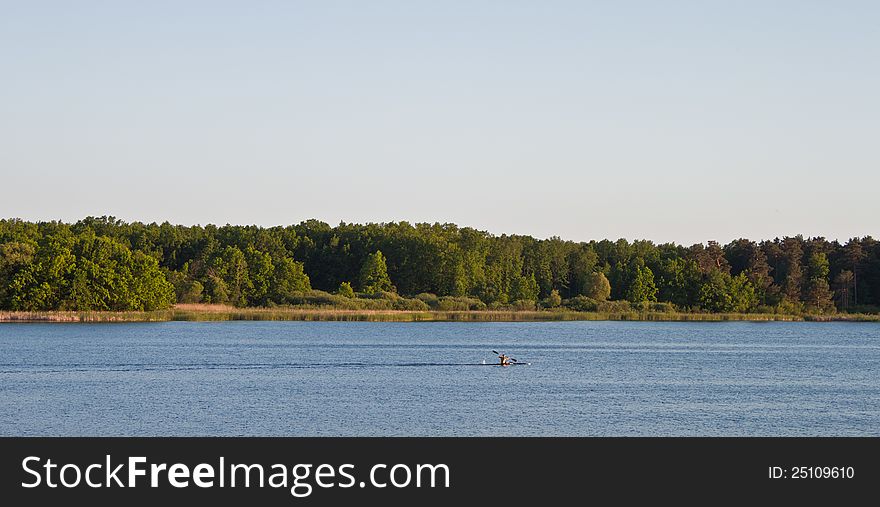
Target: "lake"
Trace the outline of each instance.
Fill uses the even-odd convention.
[[[116,324],[0,324],[0,436],[224,436],[228,435],[301,436],[720,436],[880,435],[880,325],[865,323],[736,322],[716,323],[587,322],[485,323],[229,322],[171,322]],[[484,366],[480,363],[497,361],[493,348],[530,364],[512,367]]]

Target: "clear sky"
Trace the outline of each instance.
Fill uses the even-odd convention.
[[[580,240],[626,237],[685,243],[801,234],[834,238],[880,234],[880,2],[872,1],[408,1],[0,1],[0,217],[76,220],[85,216],[110,214],[126,220],[276,225],[316,218],[329,222],[452,222],[491,231]]]

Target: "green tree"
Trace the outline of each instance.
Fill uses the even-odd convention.
[[[76,245],[76,262],[71,284],[70,294],[65,306],[71,309],[82,310],[156,310],[170,307],[175,301],[174,286],[169,282],[160,268],[157,260],[141,251],[131,252],[125,245],[110,237],[88,234],[80,237]]]
[[[694,259],[676,257],[662,261],[659,268],[659,296],[660,300],[670,302],[681,308],[688,308],[699,304],[701,284],[703,276],[697,263]]]
[[[212,274],[221,280],[223,284],[218,284],[216,280],[211,280],[212,295],[220,299],[225,294],[225,300],[237,306],[247,306],[247,297],[253,287],[249,275],[248,265],[244,254],[237,246],[227,246],[214,260],[212,264]]]
[[[209,303],[222,304],[226,303],[230,301],[229,290],[227,284],[222,277],[212,271],[207,274],[204,285],[206,292],[205,300]]]
[[[314,219],[289,227],[225,226],[182,226],[166,224],[126,223],[112,217],[88,217],[74,224],[0,219],[0,309],[62,310],[67,309],[128,309],[165,307],[173,302],[208,302],[253,305],[298,303],[311,287],[333,292],[345,281],[353,281],[359,288],[365,264],[376,264],[365,272],[368,284],[378,291],[391,288],[392,278],[404,294],[431,293],[438,296],[479,297],[483,303],[508,304],[518,301],[554,302],[553,291],[570,303],[582,296],[580,308],[593,307],[610,291],[610,298],[670,302],[682,308],[701,307],[715,311],[755,311],[759,304],[793,312],[831,312],[829,280],[834,280],[834,301],[842,309],[880,307],[880,242],[870,237],[850,239],[845,245],[820,238],[791,237],[758,243],[740,238],[723,247],[711,242],[690,247],[646,241],[607,240],[578,243],[555,238],[545,240],[524,236],[496,235],[451,224],[340,224],[334,227]],[[173,286],[174,295],[169,297],[163,278]],[[382,262],[376,262],[376,251],[383,252]]]
[[[381,251],[377,250],[375,253],[368,255],[362,266],[359,279],[360,283],[361,291],[367,294],[375,294],[381,291],[393,291],[393,286],[387,271],[386,259]]]
[[[131,256],[131,274],[129,291],[133,296],[125,309],[132,310],[153,311],[167,308],[175,303],[175,294],[173,285],[167,280],[160,268],[156,259],[140,251],[135,251]],[[190,290],[195,290],[195,286],[199,287],[197,292],[201,291],[199,282],[194,282],[194,287]]]
[[[355,293],[350,283],[348,282],[341,282],[341,283],[337,291],[338,295],[348,298],[355,298]]]
[[[804,295],[805,304],[809,310],[821,313],[833,311],[834,307],[832,299],[832,294],[829,285],[828,278],[830,270],[827,256],[823,253],[813,253],[809,258],[807,270],[807,280]]]
[[[867,259],[868,255],[859,238],[851,238],[843,248],[841,254],[845,269],[849,270],[853,273],[852,291],[853,305],[859,305],[859,297],[860,277],[864,268],[863,262]],[[874,265],[876,271],[876,262]]]
[[[855,278],[853,272],[848,270],[842,270],[835,278],[835,292],[838,303],[838,308],[844,310],[848,310],[852,299],[851,295],[853,291]]]
[[[544,300],[544,304],[546,307],[555,308],[560,306],[562,302],[562,299],[560,295],[558,290],[553,289],[548,297]]]
[[[754,287],[744,272],[734,276],[719,270],[710,272],[700,289],[699,303],[702,309],[711,312],[735,312],[746,313],[751,311],[758,305],[758,299]]]
[[[295,298],[308,291],[311,290],[310,280],[309,276],[305,274],[303,263],[297,262],[289,257],[283,257],[275,260],[272,272],[270,286],[270,299],[274,302],[280,304],[292,303]]]
[[[730,272],[730,266],[724,255],[724,251],[716,241],[708,241],[706,246],[699,244],[693,245],[690,249],[690,257],[697,262],[702,273],[707,275],[713,271]]]
[[[773,279],[771,275],[771,268],[768,263],[766,254],[758,247],[755,245],[751,248],[747,262],[747,266],[744,272],[755,291],[756,296],[760,304],[770,304],[772,299],[776,298],[776,291],[773,285]]]
[[[786,237],[782,242],[784,273],[784,279],[782,287],[784,297],[790,302],[795,303],[800,301],[803,288],[803,275],[802,264],[803,250],[801,237]]]
[[[3,243],[0,243],[0,309],[7,308],[11,308],[11,299],[15,293],[12,290],[12,282],[18,273],[30,266],[34,259],[36,252],[36,245],[31,242],[14,240]]]
[[[204,286],[197,280],[187,280],[181,287],[180,292],[176,291],[176,298],[178,303],[198,303],[202,301]]]
[[[42,241],[33,262],[20,269],[12,279],[7,290],[9,295],[9,304],[11,309],[30,311],[61,309],[70,291],[70,275],[77,266],[76,259],[66,244],[56,238],[50,237]]]
[[[568,257],[569,269],[569,287],[568,296],[571,297],[578,295],[587,295],[588,288],[593,281],[592,279],[598,263],[598,257],[596,253],[590,245],[578,245],[569,253]]]
[[[718,270],[713,270],[708,275],[701,287],[699,294],[699,304],[702,309],[711,312],[733,312],[734,304],[728,287],[730,276]]]
[[[522,242],[519,237],[501,236],[494,241],[494,247],[488,250],[486,259],[482,286],[478,287],[477,292],[483,301],[489,303],[495,302],[505,304],[519,299],[520,288],[525,288],[527,284],[521,278],[525,272],[524,268],[523,247]]]
[[[533,274],[529,276],[520,276],[514,279],[509,296],[511,301],[537,301],[539,294],[539,287]]]
[[[249,306],[265,306],[269,301],[271,296],[278,296],[278,303],[283,303],[285,294],[290,292],[290,287],[286,285],[280,286],[274,286],[274,289],[278,289],[283,295],[278,293],[270,294],[273,290],[273,286],[277,282],[285,282],[285,278],[274,278],[275,267],[269,254],[250,245],[243,251],[247,267],[247,276],[250,283],[244,295]]]
[[[164,272],[166,278],[174,288],[177,303],[198,303],[202,301],[204,287],[202,283],[197,280],[193,280],[189,275],[189,263],[184,263],[180,271],[171,270],[166,268]]]
[[[658,290],[655,284],[653,272],[646,266],[636,266],[630,287],[626,299],[631,302],[635,303],[656,301],[656,295]]]
[[[607,300],[610,296],[611,292],[611,286],[609,281],[603,273],[599,272],[593,272],[588,275],[584,284],[582,294],[592,299],[599,301]]]
[[[731,310],[735,312],[746,313],[753,311],[757,305],[759,301],[754,284],[750,280],[748,276],[743,272],[738,275],[733,277],[729,277],[728,287],[728,291],[730,295]]]

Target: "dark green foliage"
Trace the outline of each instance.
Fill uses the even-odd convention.
[[[598,260],[598,256],[590,245],[581,245],[574,248],[569,247],[570,252],[568,255],[569,289],[568,296],[586,295],[591,297],[589,292],[597,290],[595,275]],[[608,287],[609,294],[605,296],[606,300],[610,293],[610,284]],[[607,277],[604,282],[607,283]]]
[[[87,229],[75,236],[67,226],[53,223],[45,225],[44,234],[36,239],[36,244],[13,241],[2,244],[3,260],[0,264],[0,272],[7,278],[0,283],[5,289],[3,293],[3,308],[28,311],[45,310],[155,310],[169,307],[175,300],[175,288],[160,269],[157,260],[141,251],[132,251],[124,244],[108,236],[96,236],[93,230]]]
[[[835,278],[834,288],[838,307],[844,310],[848,310],[852,303],[852,298],[851,296],[854,291],[854,280],[855,280],[853,272],[848,270],[843,270]]]
[[[429,311],[430,307],[426,303],[422,301],[417,299],[405,298],[400,298],[395,300],[393,304],[392,309],[396,310],[411,311]]]
[[[730,265],[725,256],[724,251],[718,243],[714,241],[708,241],[705,247],[700,243],[691,247],[691,258],[698,264],[700,271],[704,274],[708,274],[714,271],[718,271],[726,273],[730,273]]]
[[[599,302],[596,309],[597,311],[607,313],[625,313],[633,310],[633,305],[629,301],[623,300],[618,300],[616,301],[609,301]]]
[[[574,311],[587,312],[592,312],[597,310],[599,304],[596,300],[583,295],[579,295],[572,298],[564,300],[562,304],[564,307]]]
[[[524,276],[520,276],[514,277],[509,293],[510,295],[509,299],[516,301],[530,301],[533,303],[538,299],[539,289],[534,275]]]
[[[814,312],[821,313],[825,313],[833,311],[834,307],[832,296],[828,280],[830,271],[828,259],[824,253],[813,253],[809,258],[807,266],[807,273],[805,291],[803,300],[808,310]]]
[[[298,295],[311,289],[309,277],[303,272],[303,263],[295,262],[292,258],[286,257],[280,257],[273,261],[271,272],[271,281],[268,288],[269,300],[274,303],[279,304],[287,304],[292,302]],[[354,294],[350,285],[346,284],[351,295],[339,293],[347,297],[353,297]],[[340,292],[344,287],[340,286]]]
[[[76,289],[87,283],[90,269],[94,264],[87,259],[77,259],[72,251],[75,244],[74,237],[66,233],[40,238],[35,253],[29,262],[19,265],[8,281],[9,308],[15,310],[36,310],[69,308],[78,309],[78,301],[81,291]]]
[[[753,286],[744,273],[733,276],[726,272],[719,270],[715,270],[710,273],[700,290],[699,302],[701,309],[712,312],[730,312],[747,313],[754,310],[758,303],[758,299]]]
[[[828,313],[836,309],[852,311],[880,307],[880,243],[869,237],[852,239],[843,244],[819,238],[789,237],[756,243],[742,238],[722,247],[715,242],[690,247],[620,239],[580,243],[554,238],[540,240],[526,236],[495,235],[450,224],[340,224],[334,227],[315,220],[285,227],[229,226],[186,227],[169,224],[126,223],[110,217],[88,218],[71,225],[55,222],[30,223],[19,220],[0,220],[0,310],[126,310],[164,308],[174,303],[225,303],[243,306],[303,305],[361,309],[416,309],[459,310],[532,308],[538,301],[543,309],[559,306],[575,310],[615,313],[672,308],[654,302],[674,304],[675,308],[735,312],[759,311]],[[353,282],[370,297],[356,297],[347,282]],[[410,300],[395,293],[420,295]]]
[[[537,308],[535,301],[531,300],[517,300],[508,305],[508,309],[514,311],[535,311]]]
[[[437,309],[439,305],[440,300],[435,294],[427,293],[421,293],[417,295],[416,294],[415,298],[420,300],[427,304],[432,310]]]
[[[739,239],[724,247],[724,253],[730,265],[730,273],[734,275],[745,274],[753,288],[760,304],[765,305],[778,302],[778,288],[773,286],[772,269],[768,263],[767,256],[760,245],[745,239]]]
[[[237,246],[227,246],[220,255],[216,256],[211,264],[211,272],[222,280],[227,294],[226,302],[245,307],[247,303],[247,296],[253,289],[248,270],[248,265],[243,252]]]
[[[438,298],[437,306],[433,309],[444,311],[477,311],[487,309],[487,305],[479,299],[474,298],[447,296]]]
[[[802,271],[803,257],[803,238],[799,237],[785,238],[781,245],[781,256],[778,271],[782,278],[776,278],[781,284],[781,292],[784,298],[793,303],[801,301],[801,296],[803,284],[803,275]]]
[[[667,302],[655,302],[649,304],[649,311],[653,312],[666,313],[673,313],[677,311],[676,307],[674,304]]]
[[[681,308],[690,308],[699,304],[700,291],[703,283],[703,276],[696,261],[689,258],[672,258],[661,261],[658,271],[658,299],[670,302]]]
[[[176,300],[180,303],[198,303],[202,300],[204,288],[202,284],[197,280],[184,280],[179,289],[176,288]]]
[[[36,244],[30,242],[16,241],[12,240],[5,243],[0,244],[0,308],[12,308],[11,300],[16,294],[12,289],[11,281],[20,272],[32,264],[36,253]]]

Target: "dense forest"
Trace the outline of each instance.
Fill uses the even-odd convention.
[[[724,245],[713,242],[688,246],[627,240],[578,242],[513,235],[496,235],[451,224],[339,224],[336,228],[315,219],[284,227],[230,226],[126,223],[112,217],[88,218],[72,224],[0,219],[0,310],[157,310],[179,303],[222,303],[240,306],[299,305],[426,310],[537,309],[566,308],[581,311],[640,308],[658,311],[801,313],[876,312],[880,307],[880,243],[870,237],[852,239],[843,244],[822,238],[786,237],[758,243],[743,238]]]

